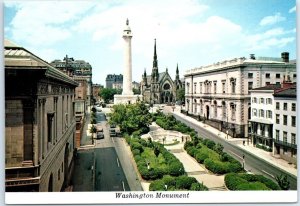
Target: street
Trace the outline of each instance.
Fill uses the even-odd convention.
[[[235,145],[228,142],[223,139],[219,138],[217,135],[213,134],[210,132],[189,122],[181,117],[175,114],[172,115],[178,120],[186,124],[197,131],[200,137],[207,138],[212,140],[223,145],[224,147],[224,151],[231,155],[232,156],[243,164],[243,155],[245,155],[245,159],[244,163],[245,165],[245,169],[250,172],[256,174],[261,174],[270,178],[276,182],[275,176],[282,174],[286,174],[288,177],[289,182],[290,180],[290,189],[293,190],[297,190],[297,178],[265,161],[258,157],[250,153],[235,146]]]

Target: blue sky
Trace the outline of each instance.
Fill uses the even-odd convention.
[[[280,57],[281,52],[286,51],[290,53],[290,59],[296,59],[296,0],[162,0],[127,0],[73,1],[4,1],[4,36],[49,62],[55,59],[61,59],[66,55],[89,62],[93,68],[93,83],[100,83],[105,85],[105,78],[107,74],[118,74],[123,73],[123,49],[122,30],[128,17],[133,34],[132,47],[133,80],[140,82],[145,67],[148,75],[151,73],[152,66],[154,38],[157,38],[157,50],[159,71],[164,72],[167,67],[171,76],[175,79],[175,69],[178,62],[181,78],[186,70],[231,58],[242,57],[248,58],[249,54],[253,53],[257,56]]]

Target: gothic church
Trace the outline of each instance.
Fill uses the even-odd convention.
[[[148,103],[159,104],[164,104],[175,103],[176,99],[176,91],[181,88],[183,87],[183,86],[179,78],[179,75],[178,64],[177,64],[175,81],[173,81],[168,72],[168,69],[164,72],[159,73],[158,69],[158,65],[156,49],[156,41],[155,39],[154,48],[153,66],[151,75],[147,75],[145,69],[143,76],[142,75],[141,88],[141,93],[143,96],[144,101]]]

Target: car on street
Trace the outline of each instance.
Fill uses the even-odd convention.
[[[114,128],[110,128],[109,132],[110,130],[110,135],[111,137],[115,137],[116,136],[116,132]]]
[[[97,139],[104,139],[104,133],[102,132],[97,132]]]

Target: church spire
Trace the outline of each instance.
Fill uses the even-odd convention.
[[[153,64],[153,68],[157,68],[158,67],[157,63],[158,65],[157,61],[157,57],[156,48],[156,39],[154,39],[155,41],[154,47],[154,51]]]
[[[177,62],[176,74],[176,78],[174,79],[179,80],[179,73],[178,64]]]

